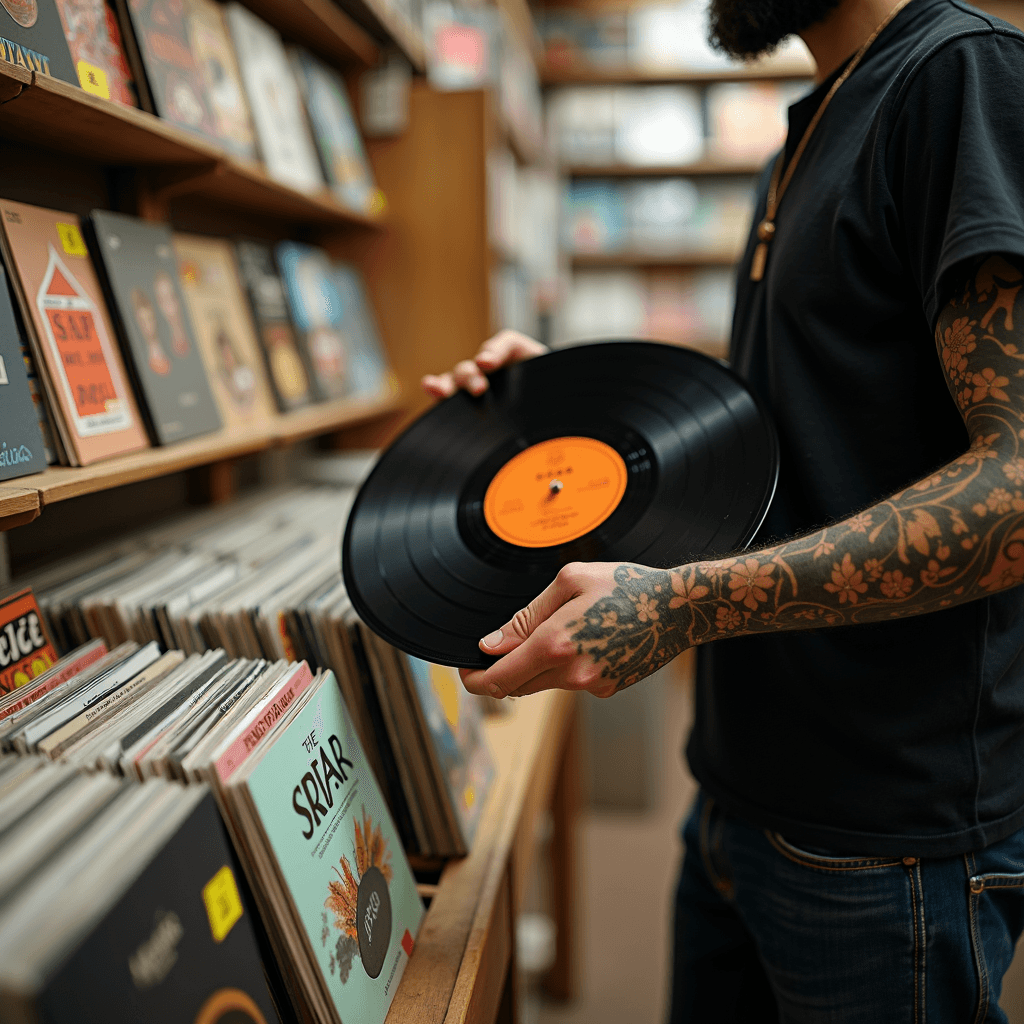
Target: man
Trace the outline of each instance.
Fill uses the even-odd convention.
[[[750,552],[664,571],[637,565],[575,564],[480,647],[501,657],[490,669],[462,673],[469,690],[502,696],[561,686],[606,696],[639,681],[687,648],[723,640],[700,650],[695,725],[686,753],[702,790],[685,831],[686,855],[678,893],[673,1022],[1005,1022],[998,1002],[1001,981],[1024,923],[1024,588],[1024,202],[1024,35],[956,0],[914,0],[894,14],[895,0],[712,0],[712,37],[729,53],[751,57],[798,31],[818,62],[819,86],[791,109],[784,167],[796,166],[776,211],[768,207],[769,171],[762,180],[752,236],[740,266],[731,361],[773,412],[780,438],[781,476],[768,519]],[[487,386],[481,372],[538,352],[535,342],[499,335],[471,362],[423,383],[436,395]],[[851,59],[885,22],[851,74],[826,101]]]

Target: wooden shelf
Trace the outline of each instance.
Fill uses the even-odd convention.
[[[555,833],[552,843],[564,854],[553,864],[558,931],[555,987],[563,998],[571,995],[572,857],[566,856],[576,805],[565,793],[580,769],[574,762],[573,734],[577,695],[556,689],[513,702],[507,715],[489,719],[484,727],[496,761],[496,775],[469,856],[449,862],[442,873],[385,1024],[480,1024],[497,1020],[499,1007],[514,979],[510,979],[516,920],[521,908],[541,817],[552,804]]]
[[[393,42],[417,71],[422,72],[426,71],[426,46],[421,32],[391,9],[385,0],[343,0],[342,5],[349,14],[377,37]]]
[[[579,269],[642,267],[658,267],[669,268],[707,266],[732,266],[740,259],[741,251],[734,249],[706,250],[675,253],[641,252],[578,253],[571,255],[571,261],[574,268]]]
[[[273,180],[260,166],[233,159],[209,142],[152,115],[92,95],[59,80],[33,73],[26,84],[22,68],[0,61],[0,96],[17,88],[10,100],[0,105],[0,129],[5,137],[38,145],[51,141],[65,159],[75,156],[105,165],[133,165],[147,172],[154,195],[169,198],[184,195],[205,197],[232,208],[324,228],[331,226],[375,227],[381,222],[341,205],[326,188],[308,194]]]
[[[810,63],[801,61],[767,62],[709,70],[689,71],[667,68],[601,67],[582,61],[570,61],[554,64],[549,59],[542,74],[542,83],[547,86],[572,85],[608,85],[705,84],[740,81],[782,81],[814,78],[815,70]]]
[[[303,45],[336,63],[350,63],[354,61],[370,67],[376,64],[381,53],[375,41],[332,0],[286,0],[285,4],[277,0],[246,0],[246,6],[275,27],[288,39]]]
[[[252,454],[384,416],[401,408],[396,396],[383,399],[351,399],[322,404],[278,416],[267,422],[244,428],[228,428],[191,440],[116,457],[84,467],[53,466],[40,473],[0,485],[0,530],[6,530],[31,520],[47,505],[83,495],[178,472],[199,466]]]
[[[765,162],[751,160],[737,161],[709,158],[685,164],[673,165],[633,165],[621,164],[599,165],[584,165],[574,164],[561,167],[561,172],[565,175],[576,178],[637,177],[672,177],[730,175],[751,176],[761,174]]]

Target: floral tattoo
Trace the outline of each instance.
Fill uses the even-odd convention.
[[[578,652],[603,665],[602,675],[625,687],[649,675],[685,649],[720,637],[875,621],[926,613],[1024,583],[1024,316],[1015,306],[1024,281],[1024,259],[989,255],[972,268],[937,321],[934,340],[950,391],[965,421],[971,441],[967,451],[945,467],[882,502],[812,534],[757,551],[665,570],[623,564],[614,571],[615,589],[569,626]]]

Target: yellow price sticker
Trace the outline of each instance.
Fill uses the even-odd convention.
[[[88,251],[82,233],[77,225],[63,222],[57,222],[56,227],[65,253],[72,256],[88,256]]]
[[[202,889],[202,897],[206,908],[211,931],[214,941],[219,943],[227,936],[234,925],[242,917],[243,909],[237,885],[230,867],[225,864]]]
[[[87,92],[105,99],[110,99],[110,94],[107,76],[104,70],[81,59],[76,65],[77,73],[82,89]]]

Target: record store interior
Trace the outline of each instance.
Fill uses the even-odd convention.
[[[911,166],[941,177],[943,153],[965,162],[970,119],[1022,142],[1024,100],[1003,118],[935,113],[939,63],[952,45],[975,89],[996,91],[1024,44],[1024,0],[814,0],[500,0],[0,0],[0,1024],[771,1024],[775,1022],[1024,1022],[1024,852],[1008,852],[1024,795],[1021,764],[993,751],[1024,736],[1024,588],[1024,460],[983,419],[1024,426],[1013,317],[1024,268],[1024,232],[997,228],[960,257],[1004,253],[952,291],[949,259],[931,294],[909,255],[913,205],[934,222],[981,203],[971,189],[936,210],[906,181],[880,214],[875,194]],[[775,665],[773,617],[817,659],[814,637],[940,636],[947,665],[974,657],[973,632],[933,624],[986,607],[989,658],[1006,655],[987,740],[985,686],[943,721],[914,709],[881,639],[862,641],[873,710],[838,714],[835,694],[804,700]],[[921,375],[955,422],[949,471],[914,457],[901,472],[898,428],[877,487],[830,420],[885,418],[887,399],[807,392],[829,372],[863,388],[894,317],[924,338]],[[793,791],[766,811],[723,771],[697,730],[749,746],[761,796],[820,773],[819,802],[800,815]],[[902,314],[866,297],[860,348],[828,321],[829,287],[856,289],[882,268],[909,287]],[[764,523],[797,522],[794,451],[815,444],[820,471],[843,496],[807,512],[813,544],[799,550]],[[956,839],[953,755],[933,763],[930,733],[963,726],[974,803]],[[758,699],[708,696],[704,664],[729,652]],[[757,357],[743,356],[744,317],[768,322],[771,400],[757,389]],[[924,810],[871,828],[875,785]],[[938,905],[963,906],[961,946],[944,948]],[[728,43],[729,22],[769,23],[767,43]],[[886,918],[856,903],[872,885],[893,887]],[[825,243],[800,278],[796,232]],[[857,121],[870,82],[883,126]],[[894,987],[869,1007],[862,970]],[[972,183],[1000,163],[992,134]],[[890,931],[910,952],[868,953]],[[937,894],[946,871],[960,870],[958,897]],[[815,225],[808,202],[840,194]],[[847,1017],[830,997],[848,982]],[[820,567],[823,600],[807,597]]]

